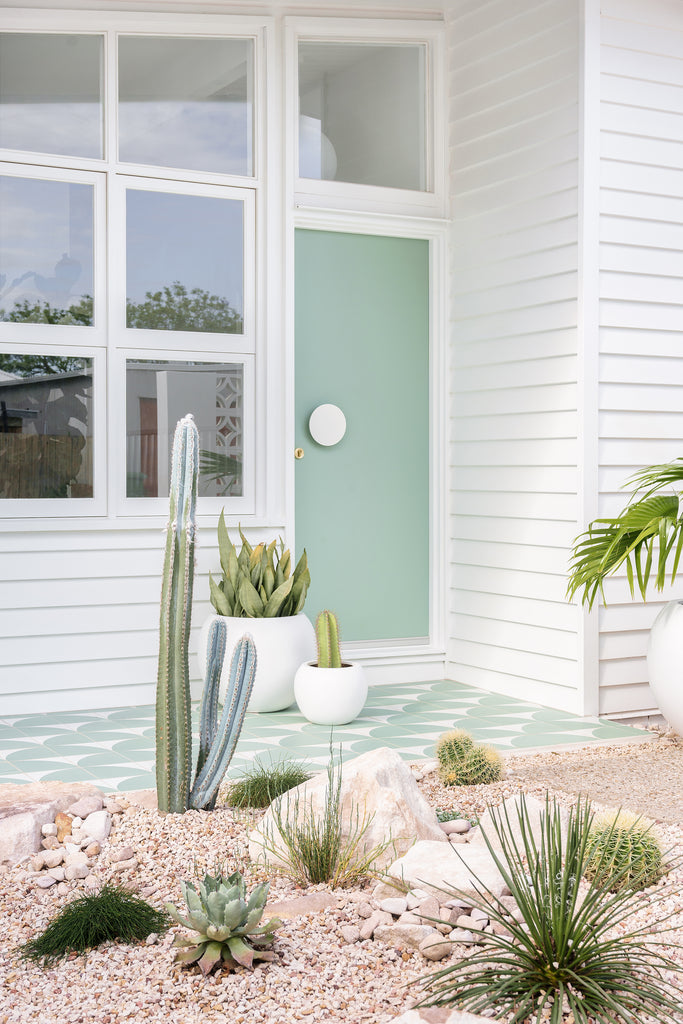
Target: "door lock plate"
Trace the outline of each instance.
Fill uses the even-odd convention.
[[[304,456],[304,452],[303,448],[299,447],[298,446],[295,450],[294,455],[295,455],[295,459],[299,460],[303,458]]]

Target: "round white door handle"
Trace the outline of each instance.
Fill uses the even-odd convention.
[[[346,417],[339,407],[333,404],[322,404],[315,409],[309,419],[309,431],[314,441],[323,446],[331,446],[336,444],[344,437],[346,430]]]

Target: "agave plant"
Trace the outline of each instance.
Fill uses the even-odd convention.
[[[223,577],[218,584],[210,575],[210,591],[211,601],[218,615],[240,617],[272,617],[297,615],[303,608],[310,579],[305,549],[292,573],[290,553],[281,540],[279,552],[275,540],[267,545],[260,543],[253,548],[239,529],[242,545],[239,555],[229,536],[222,511],[218,525],[218,544]]]
[[[168,914],[179,924],[198,933],[196,938],[176,936],[174,946],[180,947],[175,960],[186,965],[197,963],[205,977],[220,963],[231,970],[238,966],[251,969],[255,960],[270,961],[275,960],[275,953],[264,948],[272,943],[275,930],[283,924],[278,918],[273,918],[261,925],[270,883],[263,883],[256,886],[248,899],[244,878],[238,870],[226,878],[221,874],[214,876],[207,874],[197,887],[191,882],[181,881],[182,892],[188,909],[187,916],[183,916],[172,903],[164,905]]]
[[[616,517],[595,520],[575,542],[567,593],[570,598],[583,589],[582,602],[592,606],[598,593],[604,598],[603,580],[625,564],[631,595],[634,596],[636,579],[643,600],[656,565],[654,585],[660,592],[664,588],[668,562],[672,554],[671,583],[675,580],[683,548],[683,518],[682,493],[674,490],[676,483],[683,483],[683,457],[667,464],[651,466],[634,475],[627,484],[634,488],[629,502]]]

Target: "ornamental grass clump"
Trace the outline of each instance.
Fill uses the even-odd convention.
[[[452,786],[486,785],[500,780],[503,772],[503,763],[500,754],[492,747],[475,743],[471,735],[462,729],[455,729],[441,735],[437,741],[436,750],[439,777],[445,785]]]
[[[252,765],[236,780],[230,784],[226,796],[226,805],[238,808],[266,808],[278,797],[308,780],[312,773],[301,763],[286,758],[267,765],[256,756]]]
[[[520,920],[513,917],[503,902],[483,882],[478,882],[479,895],[467,894],[467,900],[485,912],[494,926],[505,928],[507,934],[485,934],[486,944],[473,954],[423,979],[419,984],[430,991],[420,1005],[453,1005],[473,1013],[492,1012],[496,1020],[506,1016],[510,1024],[545,1021],[554,1024],[573,1019],[574,1024],[642,1024],[645,1018],[665,1024],[678,1020],[683,992],[664,980],[667,972],[678,974],[683,970],[660,950],[676,944],[666,941],[659,926],[672,915],[658,916],[656,905],[668,896],[665,892],[651,901],[652,912],[648,925],[630,928],[628,919],[642,907],[642,901],[626,888],[611,892],[599,871],[595,883],[579,885],[587,864],[589,833],[593,817],[589,802],[580,801],[571,809],[565,831],[559,806],[547,797],[539,834],[536,839],[523,795],[517,806],[518,822],[512,823],[507,810],[491,809],[495,837],[484,836],[486,845],[518,907]],[[444,889],[452,899],[466,894]],[[654,922],[658,934],[646,937]]]
[[[653,831],[654,822],[620,809],[616,812],[605,812],[595,817],[589,833],[587,851],[587,863],[584,875],[588,880],[603,879],[608,888],[615,891],[619,889],[641,890],[656,884],[666,873],[663,851]]]
[[[64,907],[41,934],[31,939],[20,947],[20,956],[24,959],[40,963],[45,967],[73,952],[81,954],[108,941],[120,940],[125,943],[144,940],[151,934],[166,932],[170,923],[166,915],[126,889],[107,882],[97,893],[81,896]]]

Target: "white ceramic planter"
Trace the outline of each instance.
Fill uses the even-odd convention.
[[[232,654],[236,644],[244,634],[251,634],[255,645],[257,664],[252,693],[248,707],[249,712],[272,712],[285,709],[294,702],[294,676],[302,661],[315,656],[315,632],[312,624],[303,612],[298,615],[267,618],[248,618],[224,616],[227,626],[227,645],[222,678],[223,685],[227,681]],[[206,648],[210,623],[219,616],[210,616],[202,626],[198,649],[200,673],[204,678],[206,662]]]
[[[674,731],[683,737],[683,601],[673,601],[666,604],[657,616],[650,630],[647,657],[649,681],[660,711]]]
[[[341,725],[353,721],[363,708],[367,697],[368,687],[363,667],[357,664],[343,663],[341,668],[320,668],[314,663],[309,662],[300,665],[295,675],[294,690],[297,703],[303,715],[312,723],[324,725]]]

